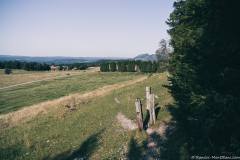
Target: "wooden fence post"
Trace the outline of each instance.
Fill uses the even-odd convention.
[[[149,121],[148,125],[151,126],[149,125],[155,124],[156,120],[155,111],[155,107],[154,94],[151,93],[151,87],[146,87],[146,109],[148,110],[149,114]]]
[[[151,94],[151,87],[148,87],[147,85],[146,90],[146,99],[148,99],[150,94]]]
[[[151,92],[151,87],[146,87],[146,109],[149,110],[150,108],[150,101],[149,100]]]
[[[153,124],[153,118],[152,105],[152,94],[150,94],[148,99],[149,109],[148,108],[149,114],[149,124],[148,122],[149,126]]]
[[[150,109],[151,113],[149,114],[152,116],[150,116],[152,120],[152,122],[154,125],[156,121],[155,108],[155,98],[154,100],[155,96],[154,94],[150,94]]]
[[[149,114],[149,119],[148,126],[153,125],[151,124],[155,124],[156,120],[155,109],[155,95],[151,93],[151,87],[146,87],[146,109],[148,110]]]
[[[136,111],[137,117],[136,115],[138,127],[140,131],[143,130],[143,121],[142,106],[141,101],[138,97],[135,102]]]

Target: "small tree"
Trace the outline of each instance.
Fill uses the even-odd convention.
[[[7,68],[4,70],[5,75],[6,74],[11,74],[12,72],[12,70]]]
[[[128,61],[127,67],[127,71],[130,72],[135,72],[135,61]]]
[[[104,63],[100,64],[100,71],[103,72],[109,72],[109,63]]]
[[[148,61],[146,67],[146,72],[150,73],[153,72],[152,66],[152,62],[150,61]]]
[[[126,62],[122,61],[121,61],[119,62],[118,63],[118,71],[121,72],[126,72],[127,71],[127,67]]]
[[[111,62],[110,65],[110,70],[111,72],[115,72],[116,70],[116,63],[115,62]]]
[[[164,61],[168,59],[169,53],[169,49],[167,47],[167,41],[164,39],[162,39],[159,43],[159,48],[156,52],[156,54],[158,61]]]
[[[152,72],[156,73],[158,68],[158,63],[157,62],[153,62],[152,65]]]

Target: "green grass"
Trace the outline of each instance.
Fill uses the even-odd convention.
[[[12,69],[12,73],[10,74],[23,74],[30,73],[34,73],[34,71],[29,71],[18,69]],[[0,75],[5,75],[4,70],[5,69],[0,69]]]
[[[80,74],[84,72],[85,71],[78,71],[80,70],[72,71],[58,71],[54,72],[48,71],[33,71],[17,70],[13,70],[13,72],[12,73],[8,75],[4,74],[3,70],[0,69],[0,88],[23,83],[28,82],[45,79],[48,78],[54,78],[60,76],[73,75]]]
[[[112,84],[119,82],[133,79],[142,76],[141,74],[125,73],[88,73],[83,72],[83,73],[76,75],[63,78],[59,78],[52,80],[44,81],[26,85],[11,88],[2,90],[0,90],[0,114],[9,112],[14,111],[22,107],[31,105],[48,100],[54,99],[74,93],[78,92],[79,93],[84,92],[98,88],[105,85]]]
[[[90,99],[78,106],[76,111],[69,111],[65,108],[60,106],[46,115],[40,115],[30,121],[11,128],[0,129],[0,159],[69,159],[73,159],[76,157],[81,157],[93,159],[119,159],[122,157],[137,157],[141,159],[141,154],[145,153],[146,135],[144,132],[141,133],[137,131],[124,131],[118,123],[115,118],[118,112],[121,112],[131,119],[135,119],[135,109],[134,102],[137,97],[144,99],[145,93],[145,86],[153,86],[153,92],[160,97],[156,100],[162,107],[172,102],[172,98],[166,89],[162,85],[168,84],[165,72],[160,75],[150,77],[146,81],[124,88],[112,92],[104,97],[95,97],[94,99]],[[161,110],[158,117],[158,122],[170,117],[169,113],[165,110]],[[114,100],[115,97],[119,99],[120,104],[116,103]],[[110,73],[103,76],[112,76]]]

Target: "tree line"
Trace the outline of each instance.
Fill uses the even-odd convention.
[[[91,66],[91,64],[79,63],[75,63],[71,64],[60,64],[59,66],[61,71],[64,67],[62,66],[67,66],[69,70],[75,69],[78,70],[84,70]]]
[[[50,65],[46,64],[46,63],[30,62],[13,61],[0,61],[0,68],[3,69],[21,69],[29,71],[43,71],[50,70]]]
[[[173,118],[177,123],[175,134],[169,137],[165,145],[165,156],[168,159],[191,159],[191,156],[197,155],[216,156],[240,156],[240,150],[240,84],[240,25],[236,20],[240,18],[239,1],[213,0],[179,0],[174,3],[174,11],[171,13],[167,23],[171,27],[168,31],[171,37],[171,44],[174,49],[170,62],[171,72],[171,83],[170,90],[175,100],[175,104],[170,110]]]
[[[47,71],[51,69],[50,67],[51,65],[46,63],[31,62],[13,61],[0,61],[0,69],[21,69],[29,71]],[[86,63],[75,63],[71,64],[59,64],[59,70],[63,70],[65,65],[66,66],[68,67],[68,69],[84,70],[91,66],[96,66],[96,64],[94,63],[84,64]],[[55,64],[51,64],[53,65]]]
[[[166,62],[160,61],[162,62],[158,61],[160,62],[153,61],[155,62],[149,61],[136,61],[127,60],[123,61],[118,61],[104,62],[100,64],[100,71],[103,72],[117,72],[115,71],[122,72],[138,72],[151,73],[160,72],[166,70],[167,68],[168,63]]]

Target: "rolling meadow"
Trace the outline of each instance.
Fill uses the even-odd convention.
[[[54,75],[54,78],[38,82],[5,89],[0,91],[0,107],[1,111],[0,120],[1,125],[0,130],[0,159],[72,159],[76,158],[93,159],[131,158],[136,157],[140,158],[157,156],[149,153],[148,140],[148,134],[145,132],[140,132],[136,129],[130,130],[123,127],[117,118],[118,113],[124,115],[126,119],[134,124],[136,115],[134,103],[136,98],[141,98],[143,104],[145,104],[145,86],[151,86],[156,96],[155,100],[159,109],[157,113],[157,121],[153,128],[158,128],[161,123],[169,123],[172,117],[166,108],[174,101],[165,85],[168,85],[167,73],[148,74],[136,73],[119,73],[115,72],[101,73],[96,71],[76,72],[72,73],[62,72],[53,73],[45,72],[40,73],[34,72],[27,73],[20,71],[16,73],[3,78],[15,79],[16,83],[10,82],[14,84],[26,82],[26,75],[28,81],[32,81],[43,75],[48,78]],[[72,100],[77,101],[73,110],[64,104]],[[145,107],[143,107],[143,118],[147,116]],[[35,113],[41,107],[46,109],[43,111]],[[1,84],[1,86],[6,86],[10,84]],[[9,76],[16,76],[17,78]],[[60,75],[64,73],[64,76]]]

